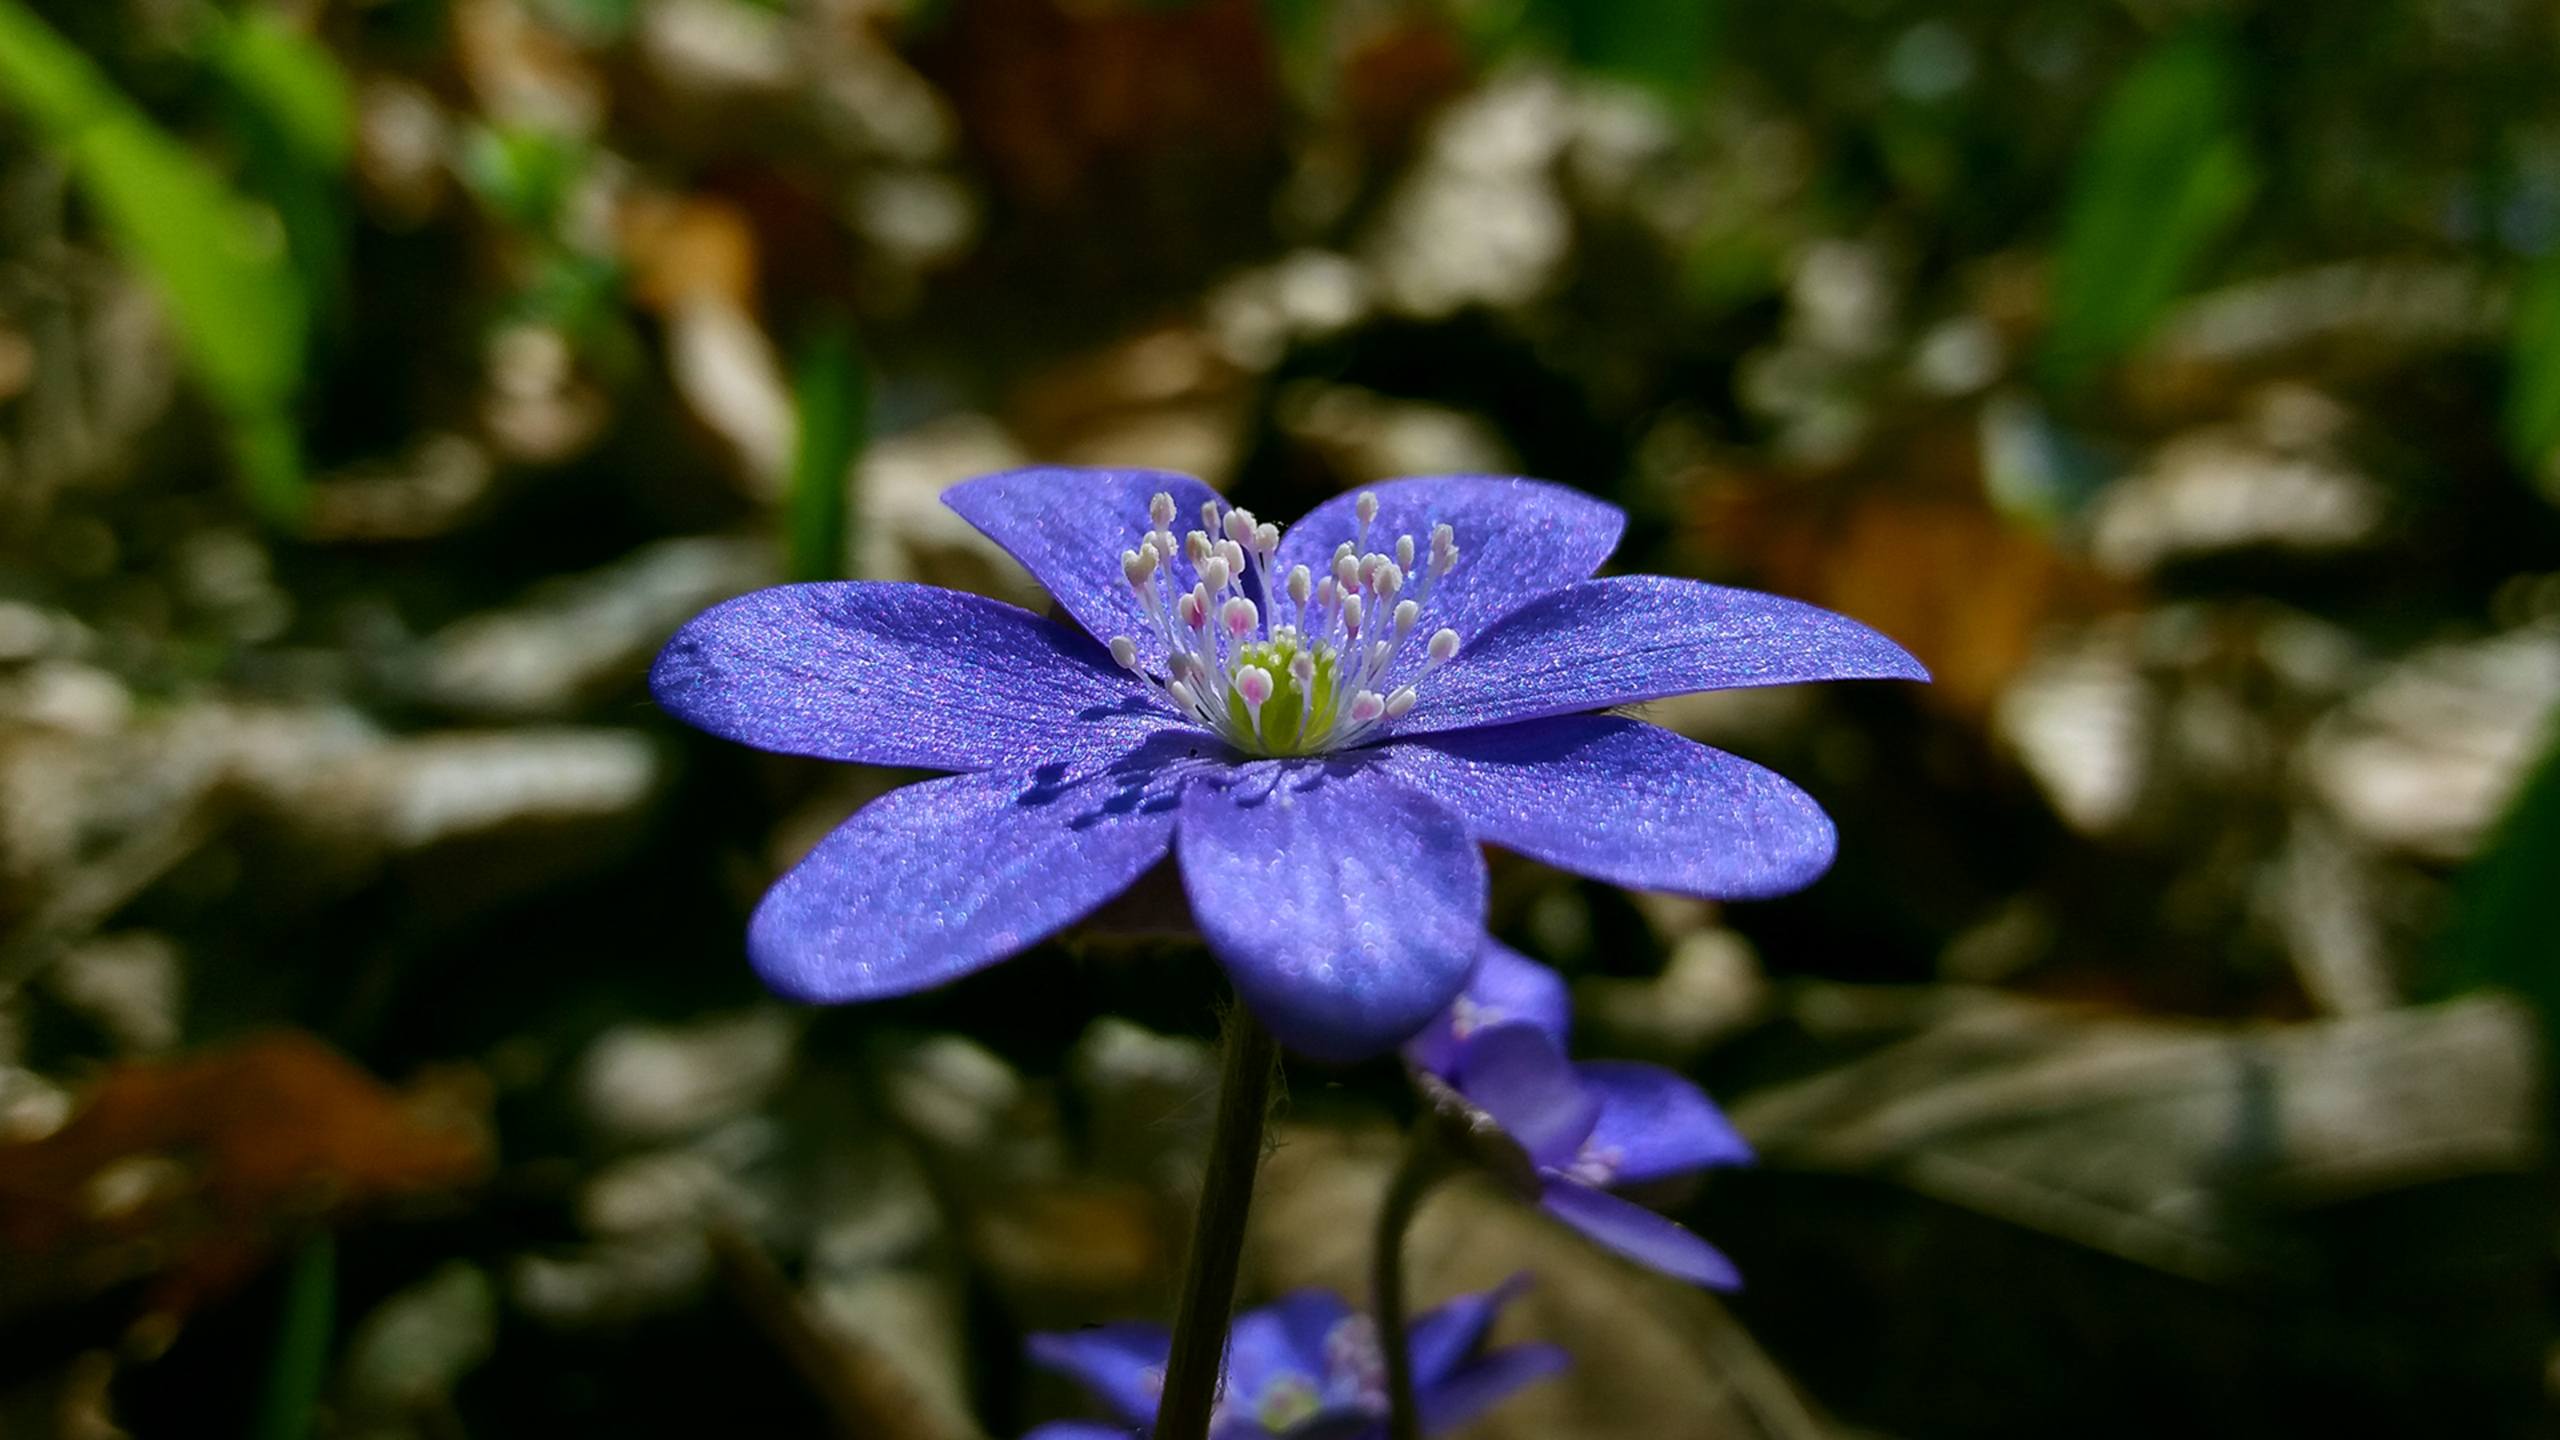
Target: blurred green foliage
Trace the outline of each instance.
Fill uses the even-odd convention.
[[[2549,486],[2560,485],[2553,466],[2560,461],[2560,250],[2555,250],[2526,273],[2516,298],[2510,353],[2511,370],[2506,401],[2507,438],[2515,460]]]
[[[797,354],[794,370],[796,433],[788,485],[787,529],[788,571],[793,580],[816,581],[844,578],[849,560],[848,472],[867,439],[868,380],[848,327],[837,319],[816,326]]]
[[[65,161],[117,244],[158,286],[192,367],[228,424],[235,460],[258,511],[281,525],[296,521],[307,499],[292,407],[302,381],[310,304],[273,213],[242,198],[186,147],[159,129],[84,56],[16,0],[0,0],[0,90]],[[267,28],[253,23],[231,31],[234,40],[216,47],[228,74],[251,79],[243,90],[278,100],[283,133],[307,137],[329,102],[291,46],[252,37]]]
[[[275,1343],[253,1433],[256,1440],[304,1440],[315,1433],[328,1377],[337,1317],[337,1247],[334,1235],[323,1231],[303,1243],[286,1271]]]
[[[2102,366],[2134,346],[2192,281],[2200,263],[2242,218],[2256,183],[2256,169],[2238,119],[2238,68],[2219,37],[2200,34],[2165,41],[2135,67],[2109,98],[2072,177],[2055,268],[2052,324],[2042,356],[2047,380],[2066,392],[2085,385]]]

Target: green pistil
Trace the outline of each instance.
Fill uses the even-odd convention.
[[[1338,656],[1333,646],[1320,642],[1313,646],[1312,705],[1308,702],[1291,667],[1302,651],[1296,636],[1285,632],[1273,639],[1242,645],[1235,653],[1227,673],[1231,675],[1246,665],[1260,666],[1272,676],[1275,688],[1261,711],[1260,750],[1275,757],[1301,755],[1318,752],[1332,731]],[[1252,715],[1242,699],[1230,689],[1227,704],[1230,735],[1249,738],[1255,734]]]
[[[1274,1434],[1282,1433],[1316,1416],[1322,1409],[1320,1393],[1310,1380],[1293,1374],[1283,1376],[1268,1383],[1262,1394],[1254,1418],[1258,1425]]]

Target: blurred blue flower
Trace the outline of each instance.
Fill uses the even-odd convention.
[[[1540,1206],[1597,1242],[1656,1270],[1714,1288],[1738,1288],[1740,1276],[1726,1256],[1691,1231],[1608,1191],[1752,1159],[1752,1151],[1716,1105],[1695,1085],[1663,1067],[1625,1062],[1570,1062],[1564,1051],[1570,1016],[1565,987],[1557,973],[1489,939],[1469,985],[1447,1011],[1405,1046],[1407,1060],[1444,1080],[1463,1100],[1495,1121],[1523,1150],[1534,1169]]]
[[[1222,1391],[1208,1431],[1212,1440],[1376,1440],[1386,1434],[1385,1372],[1374,1323],[1328,1292],[1304,1289],[1237,1317],[1230,1333]],[[1521,1386],[1564,1368],[1568,1357],[1554,1346],[1534,1344],[1487,1348],[1485,1338],[1500,1309],[1525,1283],[1518,1277],[1493,1291],[1462,1297],[1416,1318],[1408,1330],[1419,1419],[1428,1434],[1462,1424]],[[1082,1384],[1116,1417],[1112,1423],[1058,1422],[1035,1429],[1025,1440],[1118,1440],[1145,1435],[1154,1421],[1170,1339],[1163,1327],[1122,1324],[1032,1337],[1031,1354],[1037,1362]]]
[[[1080,919],[1173,853],[1198,926],[1247,1004],[1285,1045],[1323,1059],[1355,1059],[1389,1050],[1449,1005],[1483,940],[1485,842],[1627,887],[1733,899],[1781,894],[1812,881],[1834,852],[1831,822],[1805,793],[1762,767],[1603,710],[1687,691],[1857,677],[1926,678],[1912,657],[1874,631],[1818,608],[1754,592],[1650,575],[1590,580],[1623,531],[1621,511],[1534,479],[1468,476],[1403,479],[1321,505],[1284,536],[1188,477],[1155,471],[1027,469],[965,481],[944,500],[1023,563],[1087,633],[979,596],[908,584],[849,582],[776,586],[714,606],[672,638],[650,677],[661,706],[709,732],[782,753],[960,772],[899,789],[858,812],[771,889],[749,927],[750,958],[777,991],[814,1002],[882,998],[944,983],[1016,952]]]

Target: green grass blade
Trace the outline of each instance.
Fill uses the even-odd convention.
[[[44,143],[61,154],[117,247],[156,286],[192,372],[240,435],[232,446],[236,457],[260,467],[243,475],[254,502],[268,518],[287,525],[298,519],[306,499],[289,415],[301,378],[307,322],[305,298],[272,214],[243,200],[186,148],[159,130],[78,51],[16,0],[0,0],[0,99],[25,115]]]
[[[2510,364],[2504,415],[2507,441],[2516,460],[2560,499],[2560,252],[2544,258],[2526,274],[2517,296],[2510,337]]]
[[[253,1435],[259,1440],[305,1440],[314,1433],[317,1412],[326,1381],[335,1325],[337,1299],[335,1238],[325,1231],[306,1242],[290,1263],[276,1337]]]
[[[2108,100],[2073,176],[2055,268],[2052,323],[2042,360],[2045,378],[2059,390],[2074,391],[2139,341],[2193,279],[2201,263],[2242,217],[2257,186],[2257,170],[2239,121],[2237,63],[2220,40],[2201,36],[2166,41],[2137,65]]]
[[[794,385],[798,432],[788,483],[786,530],[788,572],[794,580],[837,579],[845,574],[850,551],[849,471],[867,441],[869,382],[849,329],[841,322],[829,321],[816,328],[795,356]]]

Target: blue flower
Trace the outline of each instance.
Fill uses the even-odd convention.
[[[1553,971],[1489,940],[1475,974],[1452,1007],[1404,1047],[1408,1061],[1447,1082],[1463,1100],[1495,1121],[1524,1151],[1534,1172],[1540,1206],[1602,1245],[1667,1274],[1717,1288],[1738,1288],[1740,1277],[1726,1256],[1682,1226],[1607,1191],[1614,1186],[1643,1184],[1715,1166],[1748,1163],[1751,1149],[1702,1090],[1666,1068],[1626,1062],[1569,1062],[1564,1051],[1570,1016],[1564,983]]]
[[[1484,933],[1484,842],[1626,886],[1729,899],[1775,895],[1809,884],[1832,858],[1832,824],[1810,797],[1770,771],[1641,722],[1595,712],[1689,691],[1855,677],[1926,678],[1912,657],[1874,631],[1818,608],[1753,592],[1649,575],[1590,580],[1624,528],[1616,508],[1538,480],[1471,476],[1403,479],[1321,505],[1284,535],[1185,476],[1150,471],[1033,469],[976,478],[943,497],[1042,581],[1079,630],[979,596],[905,584],[850,582],[776,586],[713,607],[679,631],[650,677],[661,706],[706,731],[782,753],[959,772],[897,790],[856,813],[771,889],[751,922],[747,949],[767,983],[795,999],[861,1001],[930,988],[1004,958],[1076,922],[1172,853],[1200,930],[1246,1003],[1285,1045],[1324,1060],[1388,1051],[1445,1008],[1464,983]]]
[[[1376,1440],[1386,1434],[1385,1374],[1374,1324],[1331,1293],[1305,1289],[1236,1318],[1229,1336],[1222,1391],[1208,1431],[1212,1440]],[[1564,1368],[1568,1358],[1556,1347],[1532,1344],[1488,1349],[1484,1339],[1501,1307],[1524,1283],[1517,1278],[1494,1291],[1462,1297],[1414,1319],[1408,1331],[1419,1417],[1427,1433],[1464,1423],[1520,1386]],[[1154,1421],[1170,1339],[1165,1329],[1147,1324],[1122,1324],[1032,1337],[1030,1354],[1041,1364],[1082,1384],[1116,1417],[1114,1423],[1061,1422],[1039,1427],[1025,1440],[1118,1440],[1145,1435]]]

